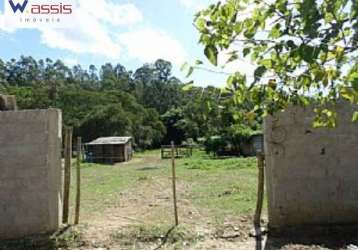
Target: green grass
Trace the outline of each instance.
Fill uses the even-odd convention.
[[[114,165],[81,164],[82,175],[81,196],[81,222],[85,227],[79,227],[71,228],[60,235],[46,235],[42,237],[0,243],[0,250],[17,249],[75,249],[88,242],[85,228],[91,228],[91,223],[97,219],[104,229],[114,216],[127,216],[126,211],[132,212],[133,223],[126,224],[115,229],[109,229],[106,233],[110,240],[110,244],[126,246],[130,249],[145,249],[156,246],[165,245],[172,249],[185,249],[206,237],[206,230],[198,231],[198,227],[204,229],[210,221],[210,230],[220,233],[226,230],[224,220],[232,221],[253,213],[255,207],[257,182],[256,158],[229,158],[215,159],[210,157],[203,152],[196,150],[192,158],[180,159],[176,160],[178,202],[180,226],[173,229],[172,191],[171,186],[171,160],[160,160],[160,150],[155,150],[136,154],[132,162]],[[71,203],[70,211],[71,215],[70,222],[73,222],[73,218],[75,194],[75,168],[72,169]],[[121,205],[125,201],[128,210],[123,211]],[[239,221],[235,226],[244,226]],[[130,199],[135,199],[137,203],[131,203]],[[139,216],[144,212],[145,216]],[[96,225],[93,230],[97,230]]]
[[[83,243],[81,239],[81,233],[73,228],[66,229],[58,235],[57,233],[51,234],[46,234],[28,237],[21,239],[0,241],[0,250],[44,250],[67,249],[78,249]]]
[[[257,177],[256,158],[231,158],[215,159],[210,157],[201,151],[195,151],[193,157],[184,159],[177,160],[177,177],[179,183],[184,183],[189,187],[183,195],[179,189],[178,194],[183,196],[199,209],[204,209],[210,212],[213,217],[220,220],[229,215],[237,216],[254,212],[256,199]],[[132,161],[128,163],[113,166],[109,165],[87,164],[82,164],[82,195],[81,216],[85,218],[89,218],[95,215],[99,216],[104,209],[118,202],[120,193],[126,190],[137,189],[149,182],[163,179],[167,179],[171,177],[171,160],[160,160],[160,152],[157,150],[141,153],[137,153]],[[74,197],[74,192],[72,192],[72,200]],[[170,185],[170,181],[165,183]]]
[[[202,238],[203,236],[197,233],[194,228],[190,228],[186,226],[181,225],[177,227],[169,227],[161,225],[157,226],[145,226],[142,225],[138,226],[134,226],[128,227],[123,231],[114,233],[110,235],[112,241],[123,246],[131,246],[133,250],[133,245],[138,249],[143,249],[143,246],[147,246],[151,244],[158,246],[162,245],[163,246],[169,244],[171,247],[171,249],[183,249],[183,246],[187,246],[193,244]]]
[[[178,176],[191,184],[193,197],[192,198],[193,203],[211,210],[216,217],[220,219],[226,216],[233,215],[245,214],[253,211],[255,207],[257,187],[257,171],[255,158],[235,158],[213,159],[202,152],[195,154],[193,158],[183,160],[179,166]]]
[[[148,152],[136,154],[135,159],[128,163],[116,165],[107,165],[83,163],[81,167],[81,216],[86,219],[96,215],[99,216],[103,211],[103,210],[117,203],[121,192],[128,190],[138,185],[142,179],[148,178],[147,172],[138,170],[143,169],[155,169],[158,167],[163,167],[164,164],[156,165],[152,158],[156,158],[156,151],[148,151]],[[75,196],[75,167],[72,171],[71,194],[71,210],[73,211]],[[154,170],[152,175],[156,175]]]

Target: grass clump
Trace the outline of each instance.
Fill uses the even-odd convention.
[[[124,246],[131,246],[139,248],[143,245],[147,246],[150,245],[155,245],[158,247],[168,246],[169,245],[175,249],[181,249],[182,246],[188,246],[201,239],[203,237],[193,231],[194,230],[185,226],[171,227],[167,227],[162,225],[158,226],[142,225],[137,226],[132,226],[127,228],[122,231],[113,233],[111,236],[112,241]]]
[[[27,237],[21,239],[0,241],[0,250],[44,250],[67,249],[75,249],[81,247],[83,244],[81,233],[77,230],[73,228],[69,228],[61,232],[57,232],[53,234],[45,234]]]
[[[56,249],[72,249],[80,247],[83,245],[82,236],[80,231],[74,228],[69,228],[69,229],[62,233],[58,235],[54,235],[50,238],[54,242],[55,248]]]
[[[213,170],[231,170],[229,169],[236,170],[250,168],[256,168],[256,158],[252,157],[246,158],[232,157],[214,158],[210,156],[205,154],[204,152],[196,151],[192,158],[188,158],[183,160],[182,164],[186,169],[193,170],[204,170],[208,171]]]

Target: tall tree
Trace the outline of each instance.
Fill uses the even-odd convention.
[[[172,76],[172,67],[171,63],[160,59],[153,64],[145,64],[140,68],[136,70],[133,76],[136,84],[135,94],[140,102],[146,107],[153,108],[157,110],[161,115],[168,111],[172,108],[178,107],[182,102],[183,98],[181,88],[181,84],[180,80]]]
[[[130,85],[131,73],[127,71],[125,67],[120,64],[117,64],[114,68],[112,64],[108,63],[104,65],[101,68],[100,76],[102,84],[102,88],[106,90],[118,90],[129,91],[130,89]]]
[[[5,93],[6,91],[7,80],[6,79],[6,69],[5,64],[0,58],[0,93]]]

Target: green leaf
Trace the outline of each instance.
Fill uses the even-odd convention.
[[[217,66],[217,63],[218,51],[216,47],[212,45],[209,45],[205,48],[204,52],[209,61],[214,65]]]
[[[261,64],[261,65],[266,67],[267,68],[271,68],[272,64],[272,60],[270,59],[264,59],[260,61],[259,64]]]
[[[230,88],[231,87],[233,86],[235,81],[236,81],[236,79],[234,75],[230,75],[227,80],[227,84]]]
[[[240,34],[242,32],[243,28],[243,23],[241,22],[239,22],[234,25],[234,29],[237,34]]]
[[[358,72],[356,72],[352,73],[349,77],[349,80],[351,83],[352,88],[356,91],[358,92]]]
[[[200,60],[196,60],[195,63],[197,65],[202,65],[204,63]]]
[[[186,75],[186,77],[190,77],[190,76],[193,72],[194,71],[194,67],[190,66]]]
[[[205,30],[206,26],[206,22],[204,18],[198,18],[196,21],[196,27],[202,32]]]
[[[352,90],[348,88],[343,88],[340,92],[341,96],[349,101],[353,103],[354,101],[354,95]]]
[[[314,111],[316,114],[313,124],[313,127],[317,128],[322,127],[329,127],[333,128],[336,127],[336,123],[337,115],[334,111],[327,109],[317,109],[317,107]]]
[[[251,49],[249,48],[244,48],[243,51],[243,56],[245,57],[250,53]]]
[[[231,53],[231,55],[227,61],[226,63],[229,63],[238,59],[238,55],[235,53]]]
[[[185,85],[182,89],[183,91],[187,91],[191,90],[194,86],[193,87],[194,83],[192,80],[191,82],[190,82],[186,84]]]
[[[291,48],[296,48],[296,46],[294,42],[295,41],[289,40],[287,42],[287,46]]]
[[[357,111],[353,113],[352,122],[357,122],[358,120],[358,111]]]
[[[313,47],[308,45],[302,44],[299,49],[299,53],[302,59],[307,62],[309,63],[313,63],[317,58],[320,52],[320,49],[317,47]]]
[[[181,71],[185,71],[188,67],[189,66],[187,62],[183,63],[180,69]]]
[[[277,38],[281,36],[281,29],[280,31],[281,26],[280,23],[277,23],[271,30],[270,34],[268,35],[272,38]]]
[[[256,30],[252,27],[251,28],[246,30],[244,33],[245,38],[250,39],[254,37],[255,35]]]
[[[260,66],[257,68],[256,69],[254,73],[255,81],[259,81],[263,75],[264,75],[267,70],[268,69],[264,66]]]

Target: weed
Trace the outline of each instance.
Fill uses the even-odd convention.
[[[15,240],[0,241],[0,250],[41,250],[64,249],[72,249],[80,247],[83,243],[81,239],[81,235],[79,231],[73,228],[69,228],[63,231],[60,231],[53,234],[45,234],[33,236]]]
[[[187,246],[201,239],[202,237],[194,232],[194,230],[185,226],[171,227],[167,227],[163,225],[158,226],[144,225],[137,226],[132,226],[127,228],[122,231],[113,233],[111,236],[112,241],[121,245],[128,246],[134,245],[137,246],[141,244],[147,244],[157,245],[159,248],[165,245],[171,245],[172,247],[185,245]]]

